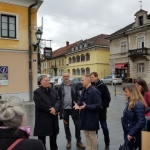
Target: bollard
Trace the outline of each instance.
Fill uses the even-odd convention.
[[[114,95],[116,98],[116,80],[114,80],[114,87],[115,85],[114,91]]]

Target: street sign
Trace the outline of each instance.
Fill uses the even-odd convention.
[[[50,59],[52,56],[52,48],[45,47],[44,50],[44,56],[46,59]]]
[[[8,85],[8,66],[0,66],[0,84],[3,85]]]

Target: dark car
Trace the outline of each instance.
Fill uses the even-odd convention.
[[[70,78],[70,81],[73,83],[77,84],[77,85],[79,88],[79,90],[82,90],[83,88],[81,81],[81,78]],[[58,83],[54,85],[54,87],[57,91],[59,87],[62,82],[58,82]],[[61,81],[63,81],[62,79]]]

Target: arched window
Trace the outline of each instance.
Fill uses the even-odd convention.
[[[81,75],[85,75],[85,69],[83,68],[81,68]]]
[[[80,46],[80,49],[84,48],[83,47],[82,43]]]
[[[81,61],[85,61],[85,55],[83,53],[81,56]]]
[[[73,46],[71,50],[74,51],[74,47]]]
[[[76,70],[74,69],[72,69],[72,74],[75,75],[76,75]]]
[[[79,75],[80,75],[80,69],[78,67],[76,70],[76,74]]]
[[[77,47],[76,45],[75,50],[78,50],[78,46]]]
[[[80,62],[80,56],[78,54],[76,57],[76,62]]]
[[[71,57],[69,57],[69,65],[71,62]]]
[[[88,66],[86,69],[86,74],[90,74],[90,68]]]
[[[73,56],[72,59],[72,63],[75,63],[75,56]]]
[[[90,54],[88,52],[86,55],[86,60],[90,60]]]
[[[84,43],[84,47],[88,47],[88,43]]]

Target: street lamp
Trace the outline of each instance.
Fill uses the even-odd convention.
[[[38,29],[35,34],[36,36],[36,38],[38,42],[39,43],[41,39],[43,33],[38,27]]]

